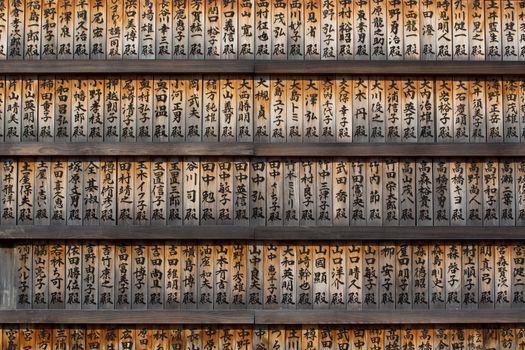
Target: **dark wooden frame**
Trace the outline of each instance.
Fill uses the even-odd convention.
[[[135,239],[146,240],[267,240],[277,241],[314,240],[352,240],[367,241],[390,240],[419,241],[427,240],[502,241],[525,240],[525,227],[511,226],[476,227],[472,226],[448,226],[444,227],[434,226],[428,227],[406,226],[391,227],[379,226],[309,226],[301,227],[239,226],[221,225],[211,226],[115,226],[58,226],[20,225],[18,226],[0,226],[0,240],[16,241],[21,240],[75,240],[80,239],[99,240],[131,240]]]
[[[77,60],[8,60],[0,63],[0,74],[80,74],[89,73],[93,74],[148,73],[160,73],[164,74],[175,73],[238,73],[261,74],[299,74],[303,75],[342,74],[399,75],[460,75],[464,76],[479,75],[485,75],[489,72],[493,75],[525,75],[525,65],[521,62],[497,62],[485,61],[481,62],[457,61],[316,61],[255,61],[233,60],[95,60],[88,61]]]
[[[321,310],[303,310],[299,311],[285,310],[260,310],[184,311],[162,310],[123,311],[113,310],[109,311],[95,310],[0,310],[0,320],[5,324],[45,324],[49,323],[70,324],[241,324],[245,325],[266,324],[286,325],[293,324],[351,324],[355,325],[406,324],[494,324],[496,319],[499,324],[518,323],[523,322],[523,311],[516,309],[506,310],[461,310],[455,311],[435,310],[431,311],[423,310],[359,311]]]
[[[249,143],[103,143],[14,143],[14,144],[0,144],[0,156],[152,156],[235,156],[276,157],[427,157],[520,157],[525,156],[525,145],[519,143],[515,144],[504,143],[490,144],[455,144],[427,143],[415,144],[401,143],[397,144],[335,143],[318,143],[276,144]]]

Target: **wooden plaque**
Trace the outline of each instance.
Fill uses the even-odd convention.
[[[184,142],[186,138],[186,98],[186,86],[188,83],[187,77],[170,77],[170,99],[169,122],[169,142]]]
[[[156,76],[153,85],[153,123],[152,127],[153,139],[154,142],[167,142],[169,137],[169,129],[170,97],[170,84],[169,77],[161,75],[162,76]]]
[[[73,10],[74,26],[73,57],[78,60],[88,60],[90,57],[90,41],[91,37],[90,32],[91,25],[90,2],[83,0],[75,0]]]
[[[107,51],[107,37],[109,33],[107,29],[108,20],[107,17],[107,5],[105,0],[95,0],[90,2],[90,30],[89,34],[90,38],[90,59],[106,59]]]
[[[118,242],[115,247],[115,266],[116,272],[114,277],[115,291],[114,290],[115,298],[114,305],[115,309],[130,309],[133,301],[132,296],[132,246],[123,242]]]
[[[105,142],[119,142],[122,133],[121,126],[122,125],[121,118],[122,111],[121,106],[121,82],[119,76],[110,76],[105,79],[105,87],[104,91],[105,95],[103,101],[105,100],[103,114],[104,112],[104,122],[103,137]],[[132,94],[134,94],[133,90]]]

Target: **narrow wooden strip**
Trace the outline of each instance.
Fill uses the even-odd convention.
[[[91,143],[81,142],[77,143],[56,143],[52,144],[28,143],[4,144],[0,149],[0,156],[100,156],[147,156],[151,155],[162,156],[260,156],[279,157],[285,155],[289,157],[323,157],[327,156],[348,157],[352,156],[367,157],[511,157],[520,157],[525,156],[525,148],[520,144],[478,144],[474,146],[469,144],[420,144],[416,147],[409,144],[337,144],[333,143],[313,144],[268,144],[234,143],[230,144],[210,143],[167,144],[145,143],[133,144]]]
[[[358,311],[348,312],[344,310],[260,310],[242,311],[238,310],[208,311],[195,310],[191,311],[156,310],[132,311],[80,311],[73,313],[63,310],[0,310],[0,317],[5,324],[14,324],[18,323],[29,324],[50,323],[73,324],[82,324],[86,323],[97,324],[226,324],[250,325],[255,324],[282,325],[289,324],[342,324],[365,325],[408,324],[430,325],[435,324],[491,324],[495,323],[503,324],[516,323],[522,321],[522,310],[488,310],[430,311],[426,310],[388,311]]]
[[[10,324],[16,323],[31,324],[51,323],[72,324],[181,324],[253,324],[254,317],[253,312],[237,310],[213,311],[199,311],[195,310],[191,311],[155,310],[129,311],[115,310],[95,311],[95,310],[71,312],[64,310],[1,310],[0,317],[3,323]]]
[[[21,225],[19,226],[2,226],[0,230],[0,240],[55,239],[73,240],[84,239],[98,240],[142,239],[150,240],[167,239],[197,240],[201,239],[210,240],[310,240],[445,240],[483,241],[520,240],[525,239],[525,229],[521,227],[488,227],[466,226],[432,227],[398,226],[393,227],[367,226],[336,226],[332,227],[324,226],[292,226],[284,227],[212,225],[204,227],[196,226],[179,226],[172,229],[161,226],[140,226],[136,225],[107,227],[101,226],[61,226]]]
[[[344,61],[315,60],[303,61],[256,61],[244,60],[240,61],[232,60],[157,60],[127,60],[123,62],[118,60],[92,60],[88,61],[76,60],[7,60],[0,65],[0,74],[14,74],[93,73],[101,74],[108,73],[116,74],[121,73],[185,73],[189,72],[198,73],[246,73],[269,74],[352,74],[375,75],[449,75],[460,74],[464,76],[484,75],[488,72],[499,75],[519,76],[525,74],[525,66],[521,62],[503,61],[479,61],[475,62],[467,61],[435,62],[427,61],[355,61],[350,64]]]

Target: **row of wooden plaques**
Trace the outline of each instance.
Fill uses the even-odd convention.
[[[1,0],[0,5],[0,59],[192,59],[353,60],[525,60],[525,1],[521,0],[350,0],[205,0],[86,0],[82,1],[54,0]]]
[[[496,159],[396,158],[202,158],[195,157],[179,158],[116,158],[112,157],[62,158],[5,158],[0,161],[0,222],[5,225],[167,225],[306,226],[521,226],[525,224],[525,160],[509,158]]]
[[[461,328],[446,327],[424,328],[401,327],[381,328],[362,328],[346,326],[331,326],[327,327],[307,326],[277,327],[257,326],[253,327],[239,326],[208,327],[190,326],[140,326],[135,327],[125,326],[112,327],[106,326],[22,326],[4,327],[1,333],[0,342],[2,349],[19,350],[69,349],[74,350],[169,350],[270,350],[274,349],[293,350],[335,350],[339,349],[358,350],[398,350],[402,349],[453,350],[457,349],[480,350],[521,350],[525,343],[525,330],[522,325],[485,328],[479,328],[472,326]]]
[[[186,309],[212,310],[241,309],[307,309],[358,310],[456,310],[525,308],[525,248],[522,242],[465,243],[453,242],[369,242],[335,241],[329,242],[215,241],[160,241],[146,242],[139,240],[132,242],[84,241],[37,241],[32,244],[24,243],[1,247],[3,276],[6,287],[0,309],[119,309],[123,310]]]
[[[317,142],[366,143],[402,142],[439,143],[517,143],[525,141],[525,82],[520,78],[483,77],[467,79],[459,77],[431,78],[414,78],[344,76],[228,75],[171,75],[76,76],[21,76],[11,75],[0,79],[0,142],[109,142],[206,142],[313,143]]]

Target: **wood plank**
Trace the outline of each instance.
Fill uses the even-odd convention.
[[[133,301],[132,296],[132,288],[131,284],[132,274],[132,249],[131,245],[123,242],[118,242],[115,246],[115,267],[117,270],[114,277],[115,291],[115,298],[114,305],[115,309],[130,309]]]
[[[311,309],[313,301],[313,268],[314,264],[313,255],[313,247],[305,241],[304,243],[297,245],[297,265],[296,269],[297,273],[297,294],[296,298],[297,302],[297,309]]]
[[[444,78],[435,81],[435,89],[436,104],[435,108],[436,134],[436,142],[443,143],[452,142],[454,137],[454,132],[453,95],[453,81],[449,78]]]
[[[391,310],[395,309],[396,303],[396,264],[395,260],[396,260],[395,244],[392,242],[381,242],[379,250],[379,278],[380,300],[380,309],[385,310]]]
[[[212,242],[204,241],[197,246],[198,256],[197,260],[198,266],[198,280],[197,289],[198,309],[208,310],[212,310],[214,306],[215,297],[214,293],[215,289],[215,262],[217,258],[215,254],[215,247]]]
[[[74,33],[75,29],[73,19],[74,1],[66,0],[58,0],[58,20],[57,24],[58,28],[58,54],[57,59],[73,59],[74,45]]]
[[[255,33],[256,35],[255,19],[257,15],[256,10],[256,3],[251,1],[237,1],[238,7],[237,9],[238,13],[238,24],[239,28],[238,31],[239,35],[238,42],[238,55],[240,60],[253,60],[255,57],[255,52],[256,48],[255,43]]]
[[[263,307],[264,299],[264,291],[263,287],[264,283],[263,275],[264,269],[263,270],[264,248],[262,241],[253,241],[252,244],[247,247],[247,286],[246,290],[248,299],[247,304],[247,309],[259,309]]]
[[[8,10],[9,2],[5,0],[0,3],[0,14],[1,12],[0,19],[1,17],[0,24],[0,60],[7,60],[8,48],[8,22],[9,8]]]
[[[39,97],[38,88],[39,88],[38,79],[36,76],[28,76],[21,81],[22,89],[22,114],[20,126],[21,128],[21,142],[34,142],[37,140],[38,128],[38,95]]]
[[[231,262],[232,266],[231,277],[231,309],[242,309],[246,308],[247,300],[247,295],[246,291],[247,283],[247,264],[248,260],[247,251],[247,246],[242,242],[233,242],[232,245]],[[240,342],[243,340],[239,339],[236,341]]]
[[[122,59],[124,36],[123,38],[124,24],[123,20],[124,12],[124,3],[116,0],[107,0],[106,13],[107,23],[106,48],[107,56],[106,54],[107,59],[113,59],[117,60]]]
[[[181,247],[181,282],[182,280],[181,289],[182,296],[181,303],[181,309],[193,309],[197,308],[198,301],[197,298],[197,289],[195,276],[198,274],[197,255],[197,248],[195,245],[188,242],[183,244]]]
[[[155,36],[157,11],[154,1],[148,0],[142,0],[138,2],[140,10],[139,25],[139,44],[138,48],[139,54],[139,59],[155,59]]]
[[[488,115],[486,99],[487,93],[485,79],[481,78],[469,81],[469,88],[471,92],[469,94],[469,107],[471,115],[470,122],[470,141],[474,143],[482,143],[487,142],[487,126],[489,117]]]
[[[55,239],[69,240],[84,239],[123,240],[138,239],[150,240],[167,239],[228,240],[235,239],[248,240],[252,239],[271,240],[324,240],[328,239],[345,240],[424,240],[428,241],[437,240],[451,240],[458,239],[466,241],[473,241],[477,240],[490,241],[504,240],[509,241],[525,240],[522,227],[504,227],[500,226],[492,227],[463,226],[453,227],[417,227],[413,226],[379,227],[354,226],[350,227],[335,226],[331,227],[309,226],[300,227],[232,226],[225,225],[209,226],[205,228],[191,226],[181,227],[174,231],[166,232],[165,227],[145,226],[116,226],[111,228],[111,232],[104,226],[79,226],[72,227],[50,226],[14,226],[6,225],[0,231],[0,240]]]
[[[167,183],[168,163],[163,158],[154,158],[151,164],[150,186],[151,196],[150,194],[151,202],[151,224],[163,226],[167,224]]]
[[[90,59],[104,59],[107,57],[106,38],[109,33],[107,29],[108,20],[106,16],[106,8],[107,10],[106,0],[97,0],[93,1],[90,1],[90,16],[89,20],[91,24],[89,33],[90,37],[90,45],[89,49]]]
[[[66,242],[65,249],[65,274],[66,278],[65,285],[65,309],[73,309],[77,310],[81,308],[82,302],[82,281],[81,277],[82,271],[82,244],[78,241]]]
[[[446,262],[445,253],[445,247],[441,242],[437,241],[429,245],[429,256],[430,266],[429,285],[430,301],[429,308],[432,310],[441,309],[445,309],[446,297],[446,273],[445,266]]]
[[[520,113],[519,109],[520,103],[520,87],[519,81],[509,78],[503,80],[503,118],[504,124],[502,133],[504,137],[505,142],[511,143],[520,141]]]
[[[238,21],[237,0],[231,0],[225,1],[223,0],[221,8],[221,30],[222,42],[221,59],[226,60],[236,60],[238,52],[238,31],[239,33]]]
[[[494,306],[495,293],[494,272],[495,271],[494,260],[495,255],[494,250],[494,244],[489,243],[479,245],[479,282],[478,286],[479,292],[479,299],[478,304],[479,309],[492,309]]]
[[[88,80],[79,77],[79,79],[72,80],[72,88],[71,97],[72,101],[71,118],[71,142],[87,142],[88,128],[88,113],[89,107],[88,103],[89,99],[88,86]]]
[[[147,305],[148,309],[164,309],[165,291],[165,280],[164,276],[165,254],[165,247],[163,243],[154,240],[148,247],[148,276],[147,280],[148,288],[148,294]]]
[[[200,59],[204,58],[205,51],[204,42],[205,38],[204,27],[203,19],[205,18],[204,14],[205,8],[203,1],[189,0],[188,17],[188,22],[192,26],[188,25],[189,34],[188,51],[188,58],[193,59]]]
[[[49,309],[61,309],[65,308],[65,285],[66,281],[65,268],[66,263],[65,252],[66,247],[63,241],[56,241],[49,246],[49,271],[48,275],[49,285]]]
[[[96,241],[85,241],[82,245],[82,266],[80,276],[82,280],[82,302],[81,300],[82,309],[91,310],[99,308],[98,298],[99,284],[98,285],[99,267],[98,260],[100,255],[99,248]]]
[[[469,38],[468,25],[469,15],[468,0],[461,0],[453,3],[452,6],[453,32],[453,36],[452,40],[453,44],[452,51],[454,60],[469,60]]]
[[[404,39],[404,60],[419,60],[421,56],[420,39],[420,32],[421,30],[420,25],[419,8],[420,3],[418,1],[406,0],[403,3],[403,13]]]
[[[37,309],[47,309],[49,306],[49,277],[48,273],[49,265],[49,248],[45,242],[37,241],[33,246],[32,276],[33,288],[33,293],[32,308]]]
[[[502,39],[503,41],[502,32],[502,8],[503,2],[492,0],[487,0],[485,3],[485,21],[487,28],[485,32],[486,38],[485,42],[486,46],[486,59],[490,61],[500,61],[502,58]]]
[[[478,246],[474,244],[464,243],[462,245],[462,267],[463,271],[462,286],[462,309],[474,309],[478,307],[479,298],[478,289]]]
[[[386,104],[385,108],[386,114],[385,126],[386,130],[386,142],[395,143],[401,142],[403,133],[402,126],[402,98],[403,94],[402,90],[401,81],[393,77],[389,77],[385,82],[386,88]]]
[[[37,96],[38,109],[37,135],[39,142],[53,142],[55,135],[55,122],[54,118],[55,114],[55,76],[40,76],[38,83],[38,98]]]
[[[313,279],[312,284],[313,300],[312,304],[314,309],[328,309],[330,306],[330,292],[329,288],[330,264],[330,245],[326,242],[321,242],[312,246],[313,254],[313,269],[312,267]]]
[[[105,80],[105,84],[104,91],[105,95],[103,101],[105,101],[103,109],[104,116],[103,121],[104,121],[103,136],[105,142],[116,142],[120,141],[121,129],[121,82],[118,76],[108,76]]]
[[[154,41],[155,41],[155,57],[161,59],[172,59],[172,51],[173,43],[172,45],[173,34],[172,30],[173,26],[172,21],[173,14],[172,9],[173,1],[164,0],[155,2],[156,10],[156,17]]]
[[[153,124],[154,99],[154,81],[153,76],[142,76],[137,83],[137,113],[136,117],[137,141],[151,142],[154,133]]]
[[[181,142],[185,141],[186,119],[186,86],[189,82],[183,77],[170,77],[170,106],[169,117],[169,138],[170,142]]]
[[[484,75],[488,70],[494,74],[509,76],[521,76],[525,70],[524,66],[518,62],[463,62],[459,61],[438,63],[429,61],[399,62],[387,61],[356,61],[351,66],[342,61],[285,61],[281,62],[255,61],[213,61],[185,60],[181,61],[161,60],[128,60],[124,62],[116,60],[103,60],[77,61],[64,59],[62,60],[44,60],[28,61],[6,60],[0,67],[0,73],[7,74],[122,74],[148,74],[159,73],[163,74],[178,73],[215,73],[219,71],[223,73],[280,74],[322,75],[327,74],[392,75],[429,76],[448,76],[452,75],[473,76]]]
[[[5,135],[5,142],[10,143],[15,143],[20,141],[22,132],[21,133],[22,104],[22,82],[19,76],[9,75],[11,76],[6,76],[6,93],[7,97],[5,103],[5,127],[4,131]]]
[[[70,139],[72,131],[71,129],[73,122],[71,109],[73,108],[72,100],[73,100],[72,92],[73,92],[70,79],[55,79],[55,110],[53,115],[55,132],[54,136],[54,140],[58,142],[63,141],[68,142]]]
[[[392,2],[387,2],[387,31],[388,59],[394,61],[403,60],[404,46],[403,3],[402,1],[396,1]]]
[[[237,109],[236,138],[238,142],[253,142],[254,138],[254,123],[255,119],[254,98],[254,86],[255,82],[253,79],[245,77],[237,80],[237,88],[239,89],[237,102],[232,106]]]
[[[137,240],[133,242],[131,249],[131,277],[132,275],[131,283],[131,308],[137,310],[145,310],[149,299],[148,296],[148,257],[149,259],[148,245],[141,241]]]
[[[24,55],[25,41],[25,7],[23,2],[13,0],[9,0],[8,25],[8,37],[10,38],[8,41],[8,58],[15,60],[22,60]]]
[[[296,324],[300,319],[302,324],[311,325],[360,324],[364,325],[381,324],[386,323],[384,317],[389,315],[388,324],[396,325],[405,324],[438,325],[442,323],[457,324],[467,323],[486,324],[494,324],[494,320],[503,325],[519,322],[521,311],[517,310],[488,311],[474,310],[468,312],[460,311],[434,311],[418,310],[393,313],[389,311],[357,311],[350,313],[346,311],[326,310],[305,311],[273,310],[245,311],[234,310],[218,311],[194,311],[176,312],[164,310],[154,310],[130,312],[122,311],[87,311],[77,312],[73,320],[69,314],[70,312],[58,310],[10,310],[8,311],[0,311],[4,324],[14,324],[18,323],[33,324],[41,323],[44,318],[54,323],[73,324],[79,322],[97,324],[120,324],[124,325],[141,324],[171,324],[175,325],[184,324],[234,324],[245,325],[249,324],[290,325]],[[466,331],[466,329],[453,328],[453,332]],[[451,341],[455,342],[459,340],[456,333]],[[10,328],[4,328],[4,341],[6,337],[6,331]],[[69,330],[74,333],[75,328]],[[121,332],[127,330],[122,327]],[[433,316],[430,320],[429,315]]]
[[[115,275],[116,252],[114,244],[109,241],[103,241],[99,246],[98,269],[99,275],[97,276],[98,282],[98,309],[114,309],[116,301],[115,294]]]
[[[74,44],[73,55],[75,60],[89,60],[90,46],[90,26],[91,28],[90,2],[83,0],[75,0],[74,3],[73,13],[74,25]]]
[[[279,305],[280,309],[297,309],[297,295],[296,291],[298,290],[297,254],[297,250],[294,244],[287,243],[281,245],[279,251],[280,256],[281,292],[281,297]],[[328,279],[327,273],[325,271],[325,281],[329,280]],[[328,266],[328,260],[324,263]],[[315,281],[314,283],[314,294],[315,292]],[[314,267],[314,277],[316,272]],[[315,298],[314,300],[314,308],[315,306]]]
[[[221,142],[232,143],[237,141],[237,137],[236,133],[238,121],[238,113],[237,102],[239,91],[239,80],[234,76],[227,75],[229,76],[223,76],[220,81],[218,94],[220,95],[220,105],[218,105],[219,117],[219,124],[217,128],[217,134]]]
[[[470,36],[469,39],[469,60],[474,61],[485,60],[485,32],[488,28],[485,28],[485,0],[481,1],[470,1],[468,4],[468,31]]]
[[[189,0],[181,0],[173,2],[173,17],[172,21],[173,25],[173,59],[175,60],[186,59],[189,51],[189,23],[188,25],[189,16],[188,12],[189,8]]]
[[[370,42],[371,60],[385,60],[387,57],[387,12],[387,0],[373,0],[370,5],[370,9],[371,15],[370,20],[371,44]]]

